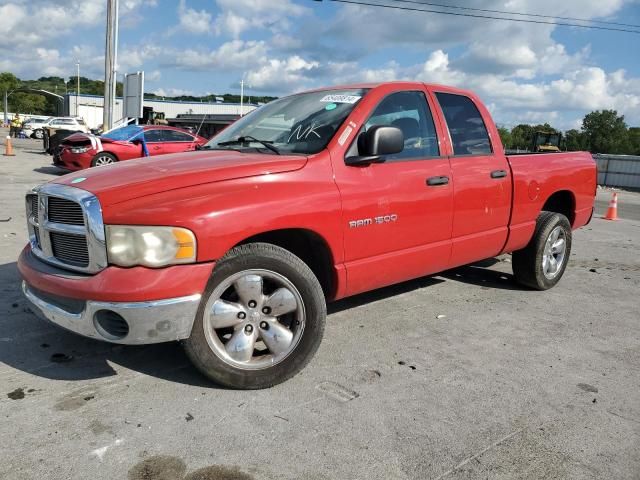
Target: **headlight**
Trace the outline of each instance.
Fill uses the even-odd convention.
[[[84,153],[88,151],[90,149],[87,147],[74,147],[70,149],[71,153],[78,154]]]
[[[196,259],[196,239],[194,234],[188,229],[176,227],[154,226],[128,226],[106,225],[106,238],[108,258],[109,263],[126,267],[137,265],[152,267],[160,267],[175,264],[195,263]]]

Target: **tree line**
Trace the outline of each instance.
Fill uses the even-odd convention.
[[[623,115],[618,115],[617,110],[598,110],[587,114],[583,119],[581,129],[571,129],[565,132],[559,145],[562,150],[575,151],[588,151],[592,153],[640,155],[640,127],[629,127],[626,123]],[[522,124],[517,125],[510,130],[503,127],[498,128],[501,139],[505,148],[516,150],[531,150],[536,132],[553,133],[562,133],[548,123],[534,125]]]
[[[8,98],[8,111],[38,115],[58,115],[59,101],[55,97],[26,92],[12,92],[17,88],[29,88],[43,90],[62,96],[76,93],[78,78],[74,76],[65,79],[57,76],[41,77],[36,80],[22,80],[9,72],[0,72],[0,103],[5,90],[12,93]],[[195,102],[216,102],[216,97],[222,97],[225,103],[240,103],[240,95],[230,94],[198,96],[189,96],[163,97],[150,93],[145,93],[145,99],[162,99]],[[91,79],[80,76],[80,94],[97,95],[103,96],[104,92],[104,81]],[[277,97],[245,95],[244,101],[267,103]],[[116,95],[121,96],[123,92],[123,82],[117,82]]]

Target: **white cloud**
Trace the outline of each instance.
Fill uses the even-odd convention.
[[[242,70],[263,62],[268,50],[264,41],[251,41],[234,40],[221,44],[216,50],[201,50],[189,49],[182,51],[174,51],[174,65],[180,68],[195,70],[228,69],[235,70]]]
[[[276,2],[272,0],[216,0],[216,4],[221,12],[215,19],[215,29],[217,34],[226,34],[236,38],[249,29],[260,29],[267,28],[275,32],[280,32],[290,27],[289,18],[299,17],[309,12],[307,8],[301,6],[290,0],[280,0]]]
[[[177,88],[158,88],[152,92],[157,96],[164,97],[190,96],[194,95],[194,93],[192,90],[188,90]]]
[[[303,89],[309,86],[312,81],[308,74],[314,69],[319,66],[318,62],[310,62],[296,55],[285,59],[271,59],[259,68],[249,71],[246,77],[247,84],[256,89],[280,92],[284,92]]]
[[[183,35],[187,33],[198,35],[208,34],[213,32],[212,15],[205,10],[196,10],[188,7],[185,0],[180,0],[178,7],[178,15],[179,23],[169,31],[169,35],[178,34]]]

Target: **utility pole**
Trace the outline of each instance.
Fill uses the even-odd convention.
[[[113,127],[114,115],[115,95],[117,80],[116,76],[117,52],[118,22],[118,12],[119,0],[107,0],[107,18],[106,35],[105,58],[105,84],[104,97],[103,120],[103,131],[109,130]]]
[[[243,115],[243,111],[244,95],[244,76],[241,80],[241,90],[240,109],[240,117],[244,116]]]
[[[78,59],[76,63],[77,71],[77,89],[76,93],[75,112],[75,116],[78,116],[78,105],[80,90],[80,64]]]

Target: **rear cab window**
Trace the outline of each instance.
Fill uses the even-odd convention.
[[[490,155],[493,153],[488,131],[480,113],[474,102],[468,96],[439,92],[435,92],[436,97],[444,115],[450,135],[454,156]]]

